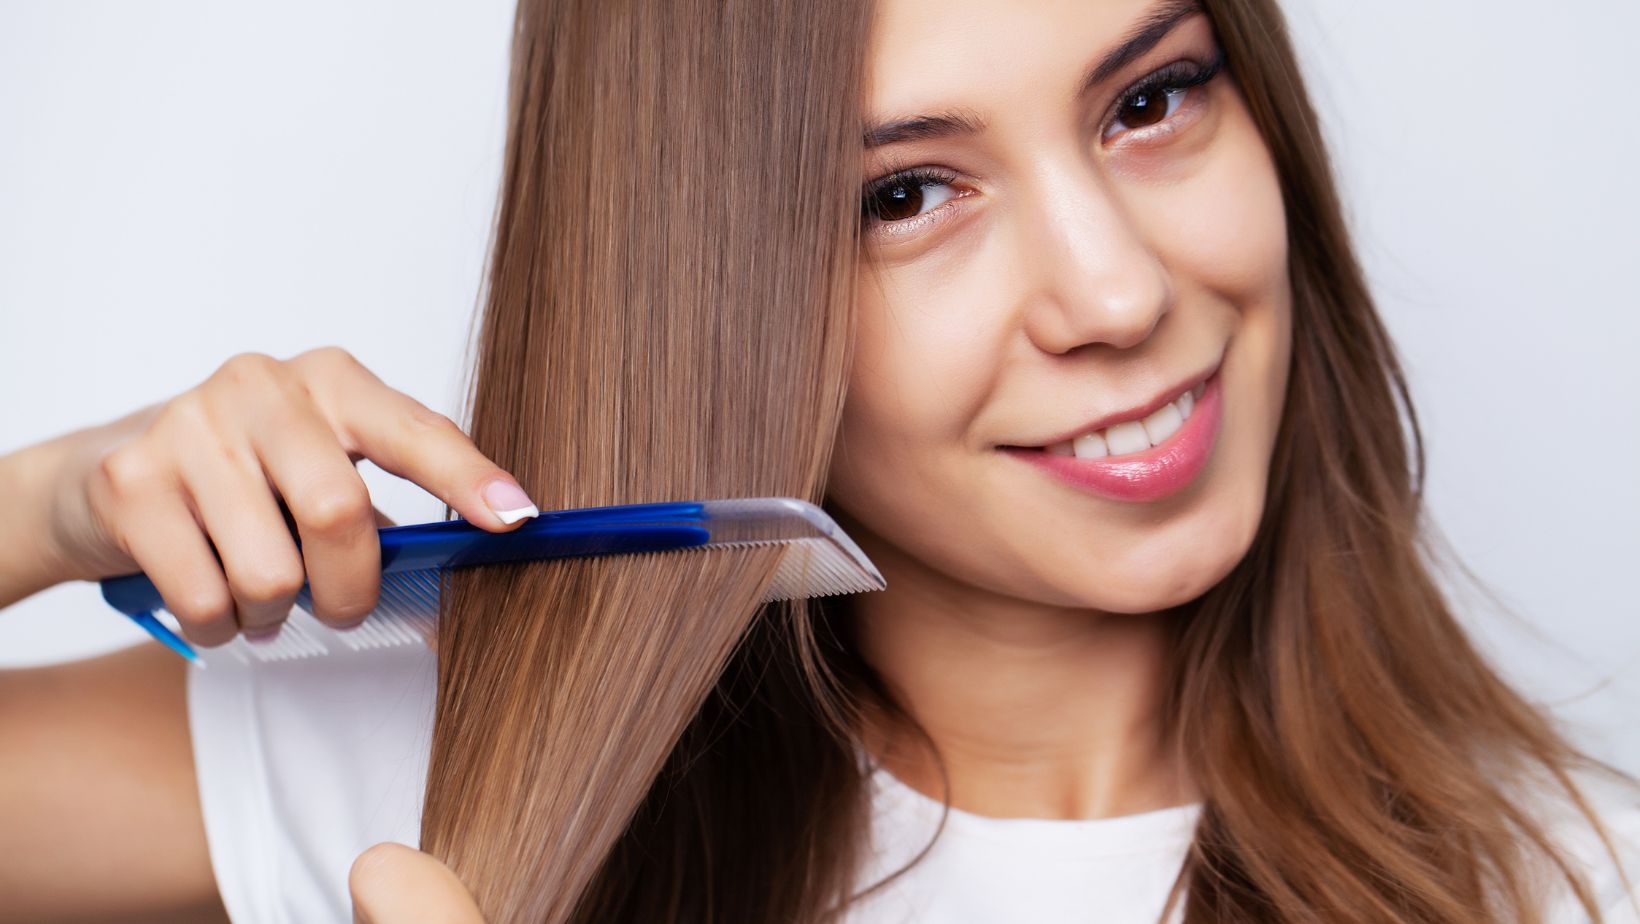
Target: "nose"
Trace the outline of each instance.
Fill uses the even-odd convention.
[[[1030,231],[1022,236],[1021,261],[1031,282],[1024,313],[1026,332],[1038,348],[1057,355],[1085,345],[1100,343],[1123,349],[1145,342],[1174,301],[1171,281],[1159,254],[1145,238],[1128,205],[1120,200],[1100,174],[1084,165],[1073,172],[1062,173],[1030,194],[1039,203],[1022,222]]]

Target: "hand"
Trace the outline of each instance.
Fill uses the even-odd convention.
[[[355,924],[485,924],[475,902],[453,872],[433,857],[404,845],[388,842],[371,847],[354,862],[349,875],[349,886],[353,903]]]
[[[285,620],[304,581],[309,583],[317,619],[336,627],[356,625],[375,607],[380,591],[380,549],[376,526],[388,522],[375,511],[355,463],[364,458],[427,489],[474,525],[500,533],[538,512],[515,480],[483,455],[453,421],[386,385],[343,349],[325,346],[283,361],[260,353],[236,354],[197,387],[111,424],[72,435],[76,443],[53,479],[50,534],[55,557],[69,578],[93,580],[142,570],[148,574],[190,641],[209,647],[227,642],[239,632],[268,636]]]

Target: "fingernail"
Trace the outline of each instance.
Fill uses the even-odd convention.
[[[261,627],[253,629],[246,629],[243,633],[244,639],[253,644],[263,644],[274,641],[280,633],[282,623],[267,627]]]
[[[487,504],[502,522],[509,525],[527,517],[536,517],[539,513],[538,509],[523,490],[515,483],[508,479],[497,479],[490,482],[483,490],[483,496]]]

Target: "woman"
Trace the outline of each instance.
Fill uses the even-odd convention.
[[[416,841],[455,872],[391,849],[360,865],[362,889],[380,860],[428,864],[427,888],[460,881],[489,920],[1351,920],[1636,919],[1640,906],[1618,862],[1640,848],[1640,812],[1627,788],[1591,805],[1599,771],[1477,656],[1441,598],[1421,550],[1418,434],[1394,356],[1351,255],[1313,116],[1272,3],[880,1],[872,5],[522,4],[508,154],[474,395],[472,443],[335,352],[237,359],[199,390],[96,435],[77,435],[7,461],[52,507],[18,506],[60,539],[15,587],[145,568],[202,644],[276,624],[306,569],[325,619],[346,624],[371,608],[369,505],[339,461],[368,457],[423,484],[475,523],[502,530],[500,511],[734,494],[821,497],[888,578],[889,591],[787,609],[755,606],[772,564],[755,550],[710,561],[662,557],[484,569],[454,580],[437,649],[352,664],[206,672],[190,679],[184,718],[181,668],[149,650],[4,678],[5,741],[74,734],[121,703],[118,723],[94,738],[100,760],[143,761],[169,823],[143,824],[99,782],[9,765],[8,816],[33,818],[7,834],[43,863],[3,884],[33,916],[209,909],[219,891],[237,919],[342,917],[346,860],[374,840]],[[72,889],[75,856],[143,874],[92,895]],[[268,483],[286,500],[304,547],[289,547]],[[194,450],[204,437],[237,450],[215,466]],[[529,486],[486,509],[482,486]],[[234,426],[250,406],[279,428]],[[58,688],[75,700],[37,719]]]

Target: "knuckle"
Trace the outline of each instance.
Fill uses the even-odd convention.
[[[310,366],[323,370],[332,372],[359,367],[363,365],[349,351],[337,345],[327,345],[308,350],[298,356],[295,360],[305,366]]]
[[[127,444],[109,451],[99,459],[96,470],[98,477],[116,497],[128,497],[142,492],[154,486],[160,479],[160,467],[150,454],[135,444]]]
[[[213,377],[227,383],[237,385],[265,381],[275,376],[280,368],[280,361],[266,353],[247,351],[232,355],[218,369]]]
[[[231,619],[234,611],[234,602],[225,589],[203,588],[188,591],[175,601],[167,601],[167,606],[181,623],[196,630]]]
[[[433,431],[462,434],[458,424],[448,416],[415,401],[411,406],[408,418],[409,423],[415,428],[427,431]]]
[[[273,566],[263,568],[240,577],[235,583],[234,588],[242,598],[253,603],[271,603],[295,597],[304,582],[305,574],[300,567]]]
[[[166,401],[156,418],[155,425],[174,425],[178,423],[191,424],[209,421],[208,400],[203,386],[188,390]]]
[[[323,536],[332,536],[349,532],[365,522],[374,523],[373,510],[367,489],[361,483],[343,488],[330,488],[318,491],[304,500],[300,510],[295,512],[299,527]]]

